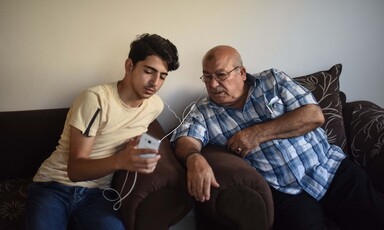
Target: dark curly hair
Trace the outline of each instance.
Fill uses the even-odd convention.
[[[168,71],[173,71],[178,69],[179,65],[178,56],[178,52],[176,46],[168,40],[156,34],[149,34],[145,33],[147,34],[138,35],[136,40],[133,41],[130,46],[131,48],[128,56],[132,61],[134,65],[138,62],[144,60],[147,56],[156,55],[158,56],[166,62],[168,66]]]

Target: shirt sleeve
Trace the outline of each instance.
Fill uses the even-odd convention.
[[[173,133],[172,137],[171,138],[171,142],[174,146],[175,141],[179,138],[183,136],[186,136],[194,138],[201,141],[204,147],[209,141],[207,133],[207,128],[205,120],[202,113],[199,112],[197,108],[195,108],[191,113],[187,115],[187,116]]]
[[[85,91],[79,95],[75,100],[71,108],[71,116],[69,122],[70,125],[80,130],[84,135],[89,136],[95,136],[100,124],[100,116],[101,108],[100,103],[96,94],[89,91]]]

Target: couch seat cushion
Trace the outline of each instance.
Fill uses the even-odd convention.
[[[33,179],[15,179],[13,180],[5,180],[0,182],[0,229],[25,229],[25,204],[27,195],[27,191],[28,187],[32,180]]]

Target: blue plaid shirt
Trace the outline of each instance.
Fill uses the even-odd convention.
[[[182,136],[188,136],[198,139],[205,145],[209,143],[223,147],[226,147],[228,140],[236,133],[245,128],[268,121],[307,104],[317,104],[316,100],[308,90],[295,82],[284,73],[275,69],[270,69],[254,75],[247,74],[247,81],[250,85],[248,97],[242,110],[223,107],[218,105],[206,98],[196,104],[196,108],[189,114],[183,123],[173,134],[171,140],[172,142]],[[285,139],[276,139],[262,143],[248,154],[244,159],[248,163],[261,173],[269,185],[282,192],[289,194],[297,194],[304,190],[319,201],[326,192],[339,166],[345,155],[339,147],[329,144],[324,129],[318,128],[304,135]]]

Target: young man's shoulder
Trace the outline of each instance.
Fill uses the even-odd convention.
[[[80,106],[86,102],[88,102],[85,104],[92,104],[101,106],[100,105],[101,101],[106,100],[111,97],[114,97],[114,91],[113,86],[114,88],[114,83],[108,83],[110,84],[106,84],[94,86],[84,90],[75,98],[72,107]]]
[[[116,83],[105,83],[107,84],[102,84],[90,87],[82,91],[78,97],[79,98],[88,98],[86,99],[93,98],[107,98],[114,97],[115,93],[116,95],[117,88]]]
[[[94,86],[90,87],[84,91],[86,91],[96,93],[110,91],[116,90],[114,89],[117,88],[117,83],[115,82],[110,82],[112,83],[107,83]]]

